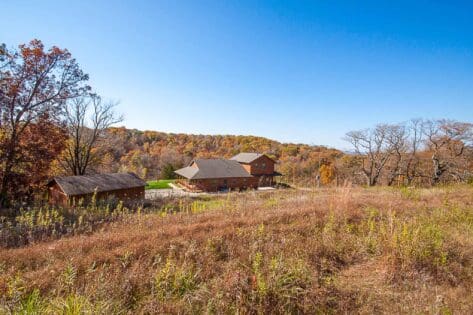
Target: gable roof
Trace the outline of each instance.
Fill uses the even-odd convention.
[[[259,158],[263,156],[265,156],[271,160],[275,162],[273,159],[264,154],[256,153],[239,153],[231,158],[231,160],[234,160],[240,163],[244,163],[247,164],[251,163]]]
[[[48,183],[48,187],[54,183],[57,183],[64,193],[70,196],[94,193],[95,191],[100,192],[117,190],[141,187],[145,186],[146,182],[133,173],[129,172],[130,173],[119,173],[101,174],[77,176],[55,177]]]
[[[175,173],[186,178],[191,179],[200,179],[223,178],[248,178],[253,176],[247,172],[237,161],[221,159],[194,159],[189,166],[175,171]]]

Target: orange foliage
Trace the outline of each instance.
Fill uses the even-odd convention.
[[[252,136],[175,134],[152,131],[142,131],[123,128],[110,128],[108,132],[109,154],[114,160],[114,169],[133,171],[141,175],[146,168],[147,178],[158,178],[162,176],[162,171],[165,166],[171,164],[175,169],[184,166],[194,158],[208,158],[215,157],[228,158],[240,152],[255,152],[264,153],[278,161],[277,169],[285,175],[285,181],[296,182],[308,182],[317,173],[319,164],[332,162],[344,153],[337,150],[319,146],[314,146],[303,144],[287,144],[261,137]]]
[[[320,174],[320,179],[322,184],[325,185],[332,183],[335,177],[335,170],[332,163],[328,164],[322,164],[319,170]]]

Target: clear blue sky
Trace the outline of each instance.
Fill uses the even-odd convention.
[[[0,41],[12,47],[36,37],[46,44],[68,48],[91,78],[91,85],[104,97],[120,101],[119,109],[125,116],[124,125],[131,128],[176,132],[212,134],[252,134],[285,141],[321,144],[342,148],[348,147],[341,139],[347,131],[371,126],[379,122],[397,122],[417,117],[444,118],[473,121],[473,2],[439,1],[213,1],[184,0],[154,1],[1,1]]]

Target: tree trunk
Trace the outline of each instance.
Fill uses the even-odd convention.
[[[432,181],[434,185],[439,183],[442,175],[446,171],[445,166],[444,167],[439,159],[439,158],[434,155],[433,157],[432,155],[433,167],[433,172]]]
[[[1,185],[0,194],[0,212],[1,214],[1,209],[9,206],[8,191],[7,187],[8,183],[7,176],[3,176]]]
[[[388,180],[388,186],[392,186],[395,180],[396,176],[390,176]]]
[[[2,175],[0,191],[0,208],[10,206],[10,202],[8,194],[9,187],[11,184],[11,176],[12,170],[14,163],[15,149],[15,132],[14,132],[9,142],[6,156],[4,169],[2,171]]]
[[[369,176],[367,176],[367,184],[370,188],[371,187],[375,185],[375,181],[373,177]]]

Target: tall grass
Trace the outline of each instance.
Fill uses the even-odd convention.
[[[21,313],[81,314],[86,313],[205,313],[212,314],[233,313],[247,314],[386,313],[469,313],[473,310],[473,188],[463,186],[429,189],[374,189],[342,188],[302,192],[296,191],[232,194],[213,200],[175,201],[173,206],[159,212],[130,212],[127,217],[89,235],[77,235],[58,241],[47,241],[21,248],[0,250],[0,303],[4,312]]]
[[[0,217],[0,247],[18,247],[37,242],[61,237],[67,235],[73,235],[93,232],[99,227],[107,223],[121,219],[130,214],[141,211],[139,207],[132,210],[128,208],[124,207],[122,203],[118,203],[114,208],[107,205],[78,206],[71,208],[55,208],[47,206],[39,207],[34,207],[25,209],[21,208],[15,216],[9,217]]]
[[[26,245],[73,235],[88,234],[107,227],[111,223],[130,221],[130,224],[144,214],[154,213],[163,217],[175,213],[198,213],[228,206],[228,197],[217,197],[178,198],[154,201],[143,206],[141,204],[125,206],[122,202],[93,202],[87,205],[80,202],[72,207],[58,207],[46,206],[22,208],[14,211],[15,215],[5,216],[0,216],[0,248],[22,247]]]

